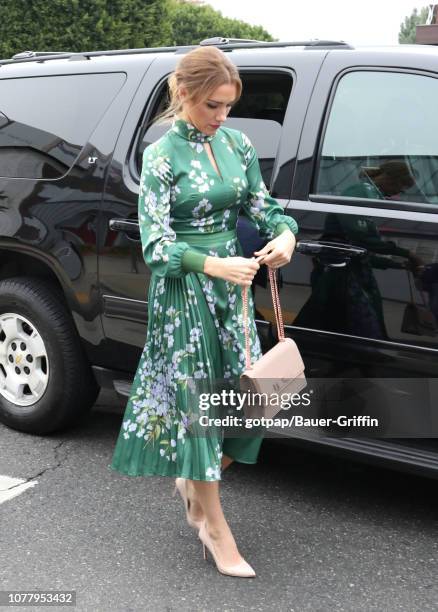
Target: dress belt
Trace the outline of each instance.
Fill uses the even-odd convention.
[[[237,232],[234,228],[223,232],[199,232],[195,234],[182,234],[176,233],[176,242],[186,242],[191,245],[206,246],[214,247],[215,245],[224,244],[230,240],[237,239]]]

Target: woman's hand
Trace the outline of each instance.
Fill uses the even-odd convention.
[[[292,231],[285,229],[280,235],[270,241],[259,251],[254,251],[254,253],[260,260],[260,256],[263,256],[262,263],[274,268],[280,267],[290,262],[296,243],[296,238]]]
[[[252,283],[252,281],[260,266],[256,258],[247,258],[239,256],[233,257],[222,257],[207,256],[204,262],[204,273],[208,275],[221,278],[225,280],[230,281],[243,287],[245,286],[249,287]]]

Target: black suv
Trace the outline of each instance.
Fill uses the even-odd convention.
[[[357,47],[337,41],[263,42],[218,38],[200,42],[219,46],[239,68],[244,92],[226,124],[246,133],[257,148],[263,177],[272,194],[299,223],[298,243],[291,264],[280,269],[280,293],[286,333],[295,339],[304,358],[307,378],[355,379],[386,378],[395,398],[404,393],[394,381],[421,379],[432,385],[438,374],[438,49],[429,46]],[[143,150],[171,125],[151,126],[151,121],[168,103],[167,79],[181,55],[193,46],[75,53],[27,52],[0,61],[0,418],[7,426],[41,435],[72,424],[93,405],[101,386],[127,395],[145,341],[149,271],[143,260],[137,218],[139,182]],[[354,435],[294,434],[293,440],[414,471],[438,475],[438,446],[431,430],[430,438],[366,438]],[[266,267],[261,266],[253,284],[258,328],[264,351],[277,340]],[[248,255],[266,242],[243,217],[238,226],[240,240]]]

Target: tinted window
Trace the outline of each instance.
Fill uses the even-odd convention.
[[[284,118],[292,86],[292,77],[287,73],[254,73],[240,74],[243,85],[242,94],[240,100],[231,110],[226,121],[225,126],[243,131],[250,139],[256,148],[264,181],[269,188],[272,171],[278,148]],[[150,114],[141,131],[136,153],[136,165],[139,175],[141,171],[142,155],[144,148],[162,136],[171,126],[171,122],[157,125],[150,125],[152,120],[165,109],[168,103],[168,94],[167,83],[164,83],[158,93]]]
[[[65,174],[72,166],[111,102],[123,84],[126,77],[124,73],[109,73],[105,74],[88,74],[5,79],[0,80],[0,177],[44,178],[57,178]]]
[[[360,71],[346,74],[339,82],[329,117],[318,162],[314,193],[350,197],[359,197],[433,203],[438,203],[438,141],[436,136],[438,129],[438,80],[431,77],[405,73],[366,71]]]

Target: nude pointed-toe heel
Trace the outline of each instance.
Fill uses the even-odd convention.
[[[206,522],[203,520],[199,531],[198,536],[202,543],[203,547],[203,556],[205,561],[207,558],[207,550],[210,552],[215,562],[218,571],[222,574],[237,577],[255,577],[256,574],[253,568],[244,560],[237,564],[226,566],[220,563],[217,558],[214,549],[214,545],[206,529]]]
[[[193,528],[199,531],[202,521],[197,521],[192,518],[189,513],[190,509],[190,501],[188,498],[186,488],[186,479],[181,477],[177,477],[175,481],[175,486],[173,491],[172,496],[175,496],[178,490],[184,503],[186,514],[186,519],[188,524]]]

